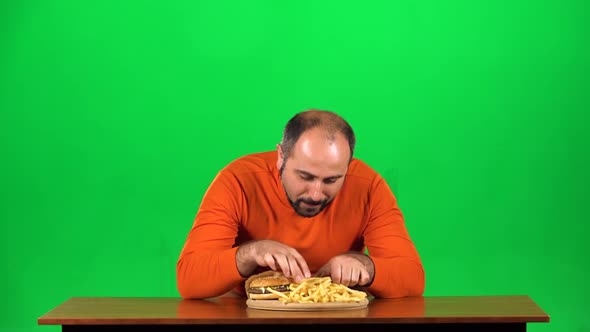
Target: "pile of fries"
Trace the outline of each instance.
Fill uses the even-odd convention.
[[[354,290],[341,284],[332,283],[331,277],[315,277],[307,278],[298,283],[290,283],[290,292],[286,293],[277,292],[271,289],[268,290],[279,295],[279,301],[286,303],[316,303],[339,302],[359,302],[367,298],[366,292]]]

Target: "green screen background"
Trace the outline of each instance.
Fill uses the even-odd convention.
[[[8,1],[0,3],[0,237],[2,301],[0,331],[59,331],[57,326],[36,326],[36,319],[71,296],[178,296],[175,286],[175,263],[204,192],[220,167],[242,154],[275,149],[286,121],[296,112],[313,107],[339,112],[354,126],[358,141],[357,155],[382,173],[395,192],[426,269],[426,295],[529,295],[552,317],[550,324],[532,324],[530,331],[590,331],[590,325],[584,318],[589,310],[587,199],[589,195],[588,123],[589,89],[588,2],[583,0],[523,1],[200,1]]]

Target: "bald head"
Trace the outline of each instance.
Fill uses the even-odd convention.
[[[344,119],[333,112],[317,110],[310,110],[296,114],[286,125],[281,143],[277,147],[277,166],[284,189],[288,199],[295,212],[304,217],[313,217],[319,214],[328,206],[342,187],[351,160],[355,142],[355,138],[352,129]]]
[[[280,144],[283,155],[285,159],[289,158],[293,152],[293,148],[302,135],[309,130],[318,128],[326,140],[333,142],[338,134],[342,134],[348,143],[350,154],[350,159],[352,159],[355,143],[355,135],[350,125],[340,116],[334,112],[323,110],[310,109],[299,113],[289,120],[284,130],[282,139]]]

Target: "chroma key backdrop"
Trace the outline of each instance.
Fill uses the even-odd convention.
[[[426,296],[467,295],[528,295],[552,317],[549,324],[529,324],[529,331],[590,331],[588,274],[590,265],[588,233],[590,72],[589,3],[583,0],[449,1],[215,1],[115,1],[31,0],[0,3],[0,254],[2,258],[0,332],[58,332],[59,326],[37,326],[36,319],[72,296],[176,296],[175,264],[204,192],[220,168],[243,154],[275,149],[287,120],[296,113],[311,107],[339,112],[354,126],[358,141],[356,154],[382,174],[394,190],[426,269]]]

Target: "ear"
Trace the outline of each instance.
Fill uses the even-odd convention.
[[[282,168],[284,160],[284,155],[280,144],[278,144],[276,145],[277,149],[277,163],[276,165],[279,170]]]

